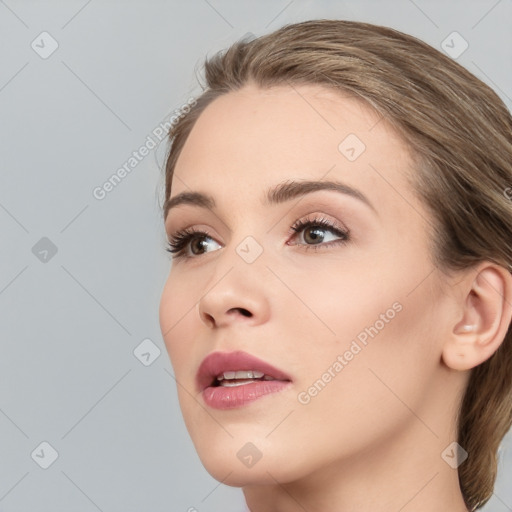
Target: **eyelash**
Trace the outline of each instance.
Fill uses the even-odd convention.
[[[318,250],[322,248],[331,247],[335,245],[346,244],[350,239],[350,231],[341,228],[330,221],[322,217],[316,217],[312,219],[307,218],[303,220],[298,220],[291,226],[288,234],[298,234],[307,228],[312,226],[331,231],[332,233],[342,238],[327,243],[311,244],[299,244],[304,246],[306,250]],[[173,259],[183,258],[186,259],[196,258],[200,255],[189,256],[185,254],[188,244],[195,238],[214,238],[206,231],[200,230],[196,230],[192,228],[187,228],[177,232],[169,237],[170,239],[166,251],[174,255]]]

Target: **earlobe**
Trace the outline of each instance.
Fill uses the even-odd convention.
[[[457,318],[443,347],[442,360],[450,368],[460,371],[468,370],[484,362],[494,354],[503,341],[511,322],[512,316],[512,274],[506,269],[496,264],[487,261],[481,264],[476,271],[471,270],[467,277],[455,286],[464,287],[459,312],[462,308],[462,317]]]

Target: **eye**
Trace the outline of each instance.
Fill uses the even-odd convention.
[[[208,232],[201,230],[196,230],[192,228],[188,228],[177,232],[170,236],[167,249],[166,250],[172,254],[174,259],[181,258],[190,258],[195,257],[186,254],[186,249],[190,247],[192,254],[196,255],[196,256],[202,254],[202,250],[208,246],[207,239],[211,240],[218,245],[213,239]]]
[[[308,218],[298,221],[290,228],[290,232],[298,234],[302,233],[302,238],[305,243],[298,245],[304,245],[306,249],[310,249],[317,250],[322,247],[330,247],[334,245],[343,244],[348,242],[350,238],[349,234],[349,230],[338,226],[329,220],[322,217],[316,217],[312,219]],[[326,240],[325,232],[330,232],[335,235],[334,240]]]
[[[290,228],[289,233],[295,236],[301,234],[304,241],[297,244],[288,244],[303,246],[306,250],[310,249],[317,250],[321,248],[332,247],[333,245],[344,244],[350,240],[349,230],[338,226],[325,218],[319,217],[311,219],[307,218],[303,220],[299,220]],[[190,259],[205,253],[207,248],[212,242],[221,247],[207,231],[200,230],[196,230],[192,228],[188,228],[177,232],[170,236],[167,251],[174,255],[173,259],[183,258]],[[330,232],[335,238],[326,241],[326,236],[325,232]],[[189,248],[192,256],[188,251]]]

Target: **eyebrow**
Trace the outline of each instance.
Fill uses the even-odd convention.
[[[288,181],[268,189],[264,197],[264,206],[270,206],[280,204],[316,191],[329,190],[335,191],[349,196],[359,200],[365,204],[376,213],[377,212],[374,206],[370,201],[360,190],[339,181]],[[215,200],[212,196],[199,192],[184,192],[166,200],[164,204],[164,218],[166,218],[170,210],[180,205],[189,205],[212,210],[216,208],[216,204]]]

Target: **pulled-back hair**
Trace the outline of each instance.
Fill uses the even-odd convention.
[[[429,235],[434,264],[447,275],[452,271],[465,269],[485,260],[493,261],[511,271],[512,264],[512,116],[503,102],[492,89],[458,63],[419,39],[387,27],[347,20],[313,20],[289,25],[253,40],[242,39],[204,62],[206,87],[191,110],[170,129],[170,145],[165,168],[165,215],[170,195],[175,165],[189,134],[200,114],[215,98],[250,84],[263,88],[282,85],[317,84],[354,96],[373,108],[403,138],[415,162],[409,178],[415,192],[432,215],[435,222]],[[512,331],[510,325],[503,343],[491,357],[473,369],[457,414],[458,442],[470,455],[458,468],[460,488],[467,507],[472,511],[483,506],[491,497],[497,473],[497,456],[499,445],[512,425]]]

